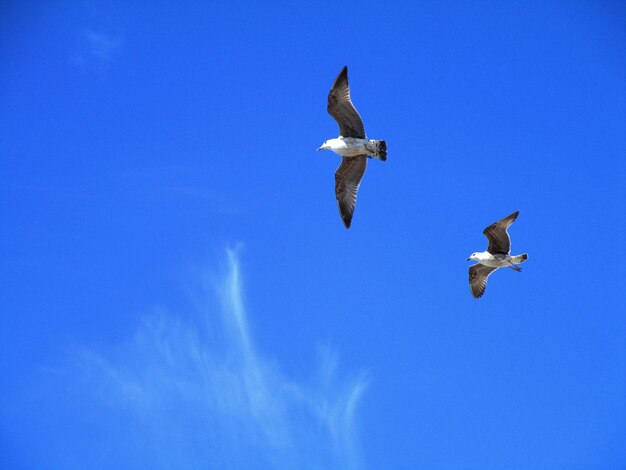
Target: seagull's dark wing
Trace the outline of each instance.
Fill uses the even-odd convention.
[[[335,189],[340,213],[346,228],[350,227],[353,214],[355,207],[358,189],[362,178],[366,169],[367,157],[364,155],[353,157],[344,157],[341,164],[338,168],[335,175],[336,183]]]
[[[345,66],[336,79],[328,95],[328,105],[327,109],[329,113],[337,122],[339,126],[341,136],[346,137],[365,138],[365,133],[363,123],[360,116],[351,102],[347,71],[347,66]]]
[[[483,232],[488,239],[489,243],[487,251],[492,254],[510,254],[510,238],[507,231],[508,227],[515,221],[519,214],[519,210],[493,224],[486,228]]]
[[[480,298],[483,294],[486,288],[488,278],[490,274],[498,268],[486,266],[481,264],[474,264],[469,269],[469,282],[471,291],[474,298]]]

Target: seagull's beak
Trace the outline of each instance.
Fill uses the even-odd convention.
[[[467,258],[467,261],[470,261],[471,259],[472,258]]]
[[[323,149],[325,148],[322,146],[321,146],[316,150],[319,151]]]

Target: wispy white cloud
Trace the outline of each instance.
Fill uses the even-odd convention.
[[[360,464],[356,411],[368,381],[362,374],[341,380],[337,371],[338,357],[327,348],[320,348],[317,370],[307,383],[299,383],[283,375],[278,362],[261,353],[255,345],[245,306],[241,271],[236,250],[228,250],[228,265],[224,274],[211,284],[213,308],[209,298],[202,302],[197,317],[184,320],[179,316],[162,311],[147,318],[129,342],[108,353],[81,351],[76,363],[80,394],[111,420],[111,413],[124,429],[123,437],[136,452],[151,454],[160,467],[170,466],[167,462],[176,463],[181,468],[359,468]]]
[[[118,52],[121,42],[119,38],[89,30],[85,32],[85,37],[87,45],[87,50],[90,55],[101,60],[108,61],[113,59],[115,54]]]
[[[170,165],[158,167],[153,166],[149,168],[143,168],[138,171],[125,171],[118,174],[115,183],[115,187],[121,189],[128,195],[143,200],[164,203],[184,203],[186,207],[190,207],[189,203],[198,203],[202,208],[203,212],[209,211],[214,213],[229,214],[239,211],[231,200],[211,187],[207,186],[206,180],[199,181],[197,170],[192,167],[178,165],[174,166]]]
[[[70,59],[72,63],[82,69],[91,69],[101,70],[109,66],[112,61],[117,57],[121,48],[122,42],[120,37],[111,34],[90,30],[86,30],[81,33],[78,51],[73,54]]]

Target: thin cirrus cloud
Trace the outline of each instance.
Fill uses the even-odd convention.
[[[80,413],[81,427],[102,439],[81,438],[81,450],[71,449],[57,459],[66,467],[73,467],[67,456],[72,453],[75,466],[82,464],[81,454],[104,465],[123,465],[127,468],[357,468],[361,466],[355,416],[360,399],[368,384],[364,374],[342,379],[337,375],[337,356],[327,349],[320,349],[318,371],[306,384],[291,380],[282,373],[277,362],[265,356],[255,347],[244,302],[240,265],[236,251],[228,250],[228,270],[213,284],[215,308],[206,307],[209,302],[204,301],[196,318],[184,320],[179,316],[161,312],[146,319],[129,342],[108,352],[80,351],[71,367],[71,387],[79,398],[72,400],[72,413]]]
[[[80,36],[80,40],[77,52],[71,56],[71,62],[81,69],[92,69],[101,70],[109,66],[119,53],[122,43],[121,38],[111,34],[89,30],[85,30]]]

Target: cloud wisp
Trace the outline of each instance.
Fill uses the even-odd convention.
[[[80,48],[78,52],[71,56],[70,61],[82,70],[93,69],[100,71],[109,66],[117,56],[121,48],[122,42],[119,37],[101,32],[97,32],[93,30],[85,30],[80,37]]]
[[[77,362],[80,394],[92,403],[90,407],[105,416],[106,426],[125,430],[118,437],[135,450],[154,459],[150,467],[207,468],[252,468],[286,468],[360,468],[358,437],[355,415],[361,397],[368,383],[363,374],[340,380],[337,371],[337,356],[327,349],[320,350],[317,372],[307,383],[298,383],[283,375],[277,362],[263,355],[255,346],[244,302],[240,265],[235,251],[227,251],[228,269],[212,286],[215,309],[206,306],[211,302],[202,302],[198,314],[188,319],[161,312],[146,319],[130,341],[107,354],[85,351],[80,352]]]

